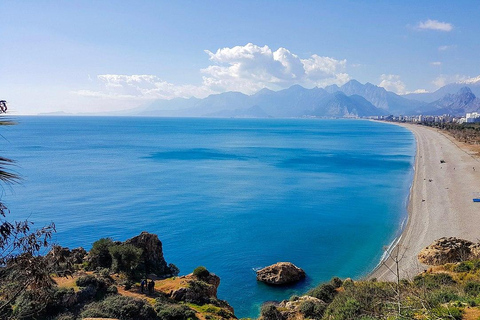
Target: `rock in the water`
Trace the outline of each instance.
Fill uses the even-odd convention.
[[[143,250],[141,260],[144,264],[147,273],[152,273],[160,277],[169,276],[178,274],[178,269],[173,271],[174,266],[168,266],[165,260],[163,255],[162,244],[157,235],[153,234],[143,231],[141,234],[125,241],[125,244],[130,244]]]
[[[418,256],[419,261],[428,265],[442,265],[448,263],[453,263],[468,260],[480,258],[480,244],[465,240],[452,237],[447,238],[443,237],[435,241],[420,252]]]
[[[278,263],[264,268],[256,272],[257,274],[257,280],[269,284],[277,285],[281,285],[296,282],[302,280],[306,276],[305,272],[300,268],[289,262],[278,262]]]

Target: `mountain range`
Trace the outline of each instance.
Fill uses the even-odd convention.
[[[470,83],[467,88],[465,83],[450,84],[432,93],[411,94],[402,96],[370,83],[362,84],[354,79],[341,86],[333,85],[322,88],[307,89],[299,85],[295,85],[287,89],[276,91],[263,89],[252,95],[248,95],[238,92],[228,92],[211,95],[203,99],[193,98],[177,98],[170,100],[157,100],[141,107],[130,110],[125,114],[140,116],[189,117],[247,117],[251,118],[282,117],[359,117],[389,115],[415,115],[419,114],[430,115],[449,114],[462,117],[467,112],[480,111],[480,101],[475,94],[480,94],[480,78],[478,82]]]

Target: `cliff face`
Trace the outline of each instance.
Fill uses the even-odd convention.
[[[143,261],[145,268],[147,274],[154,274],[158,277],[162,277],[171,276],[176,274],[175,270],[173,270],[172,266],[168,266],[165,260],[163,255],[162,242],[159,240],[157,235],[153,234],[143,231],[141,234],[125,241],[125,244],[130,244],[143,250],[141,258],[141,261]]]

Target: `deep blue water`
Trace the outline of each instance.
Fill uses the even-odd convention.
[[[221,277],[219,298],[228,300],[239,317],[257,316],[262,301],[287,299],[292,294],[302,293],[333,276],[357,278],[367,274],[378,262],[385,246],[393,240],[406,216],[406,203],[412,179],[415,148],[413,135],[406,129],[388,124],[354,120],[276,119],[172,119],[150,118],[38,117],[19,117],[17,126],[2,127],[1,155],[17,160],[15,171],[23,176],[23,183],[4,189],[3,199],[16,219],[28,218],[40,226],[53,220],[58,228],[55,241],[64,246],[89,248],[94,241],[102,237],[124,240],[145,231],[157,234],[163,243],[164,254],[167,262],[176,264],[185,275],[201,264]],[[307,280],[293,287],[275,288],[256,282],[254,269],[278,262],[289,261],[304,269],[308,275]]]

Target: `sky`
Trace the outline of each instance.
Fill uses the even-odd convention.
[[[263,88],[278,90],[298,84],[308,88],[343,84],[352,79],[381,86],[399,94],[427,91],[431,92],[448,83],[462,81],[471,81],[480,75],[480,1],[417,1],[361,1],[281,1],[227,1],[74,1],[17,1],[1,0],[0,5],[0,99],[7,100],[11,114],[34,114],[51,112],[90,113],[130,109],[147,104],[154,100],[194,96],[200,98],[227,91],[236,91],[252,94]]]

